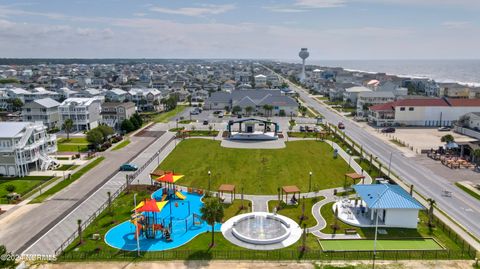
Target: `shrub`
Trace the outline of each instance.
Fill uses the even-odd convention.
[[[6,185],[5,188],[7,191],[11,193],[15,191],[16,187],[14,185],[8,184],[10,185]]]

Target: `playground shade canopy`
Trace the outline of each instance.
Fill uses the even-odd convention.
[[[135,210],[138,212],[161,212],[162,210],[168,202],[168,201],[157,202],[155,199],[149,199],[139,203],[134,209]]]
[[[168,172],[163,175],[155,179],[159,182],[174,183],[183,177],[185,175],[175,174],[172,172]]]

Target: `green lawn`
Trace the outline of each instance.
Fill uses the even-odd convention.
[[[477,193],[466,187],[460,183],[456,182],[455,184],[458,188],[462,189],[462,190],[478,200],[480,200],[480,195]]]
[[[395,228],[381,228],[387,231],[387,234],[378,234],[378,239],[394,239],[417,238],[434,238],[442,245],[448,249],[455,250],[461,249],[461,246],[457,245],[447,234],[439,228],[436,227],[432,228],[428,227],[427,223],[428,219],[427,214],[420,210],[419,218],[421,219],[417,229]],[[362,228],[356,227],[346,224],[339,220],[337,223],[340,229],[336,233],[344,233],[344,229],[349,228],[349,229],[354,228],[362,238],[373,239],[375,235],[375,228]],[[334,223],[334,216],[332,206],[333,206],[333,202],[324,205],[321,209],[321,214],[325,219],[328,225],[321,232],[329,234],[333,234],[334,232],[330,225]]]
[[[205,130],[196,130],[194,131],[189,131],[188,134],[190,137],[201,136],[217,136],[219,132],[220,131],[211,130],[213,131]]]
[[[241,207],[242,203],[240,199],[235,199],[232,204],[224,204],[224,218],[222,218],[226,221],[232,217],[237,215],[251,212],[251,201],[249,200],[244,199],[243,204],[244,208],[242,210]],[[228,193],[224,195],[228,196]]]
[[[376,249],[380,251],[383,250],[439,250],[443,249],[436,241],[430,238],[420,238],[418,239],[407,239],[403,240],[399,239],[391,240],[377,240]],[[322,240],[321,245],[323,250],[344,251],[354,251],[358,250],[362,251],[372,251],[374,246],[374,240],[356,240]]]
[[[178,105],[176,108],[170,111],[160,113],[152,114],[152,121],[159,123],[163,122],[164,123],[169,121],[169,119],[182,112],[186,107],[187,106],[182,106]]]
[[[221,184],[226,183],[234,184],[239,188],[243,185],[245,194],[277,194],[277,188],[286,185],[296,185],[304,192],[308,191],[309,172],[313,171],[312,184],[312,189],[317,190],[343,186],[345,173],[353,171],[342,158],[333,159],[333,154],[330,145],[319,141],[302,141],[286,142],[287,147],[283,149],[242,149],[224,148],[220,146],[220,141],[201,139],[187,139],[178,144],[174,150],[158,167],[163,170],[172,170],[186,176],[179,181],[179,184],[199,188],[208,188],[208,171],[211,171],[211,182],[212,190],[217,189]]]
[[[29,176],[21,178],[16,177],[12,178],[4,177],[0,177],[0,198],[5,198],[8,192],[5,188],[9,185],[13,185],[15,188],[15,192],[22,196],[26,194],[44,182],[52,178],[53,177],[47,176]]]
[[[69,164],[66,164],[62,165],[58,168],[56,170],[60,171],[64,171],[73,170],[79,166],[77,165]]]
[[[129,144],[130,144],[130,140],[127,139],[127,140],[122,141],[117,144],[117,145],[112,148],[112,152],[113,151],[119,150],[123,148]]]
[[[69,141],[65,138],[61,138],[57,140],[58,153],[59,152],[84,152],[88,151],[88,146],[89,142],[87,141],[85,137],[70,137]]]
[[[90,170],[96,166],[102,161],[106,158],[102,156],[97,158],[83,167],[79,170],[71,175],[70,179],[63,180],[51,188],[41,194],[31,201],[30,203],[38,203],[42,202],[49,197],[60,191],[71,184],[72,183]]]
[[[318,133],[314,132],[287,132],[287,133],[289,137],[300,138],[319,138]]]
[[[303,199],[300,200],[298,205],[283,205],[281,209],[277,213],[285,216],[290,218],[300,224],[301,228],[305,223],[307,228],[315,226],[317,223],[316,219],[312,216],[312,206],[316,203],[324,199],[324,197],[317,197],[305,199],[305,218],[301,221]],[[278,205],[278,200],[272,200],[268,202],[269,212],[273,212],[273,208]]]

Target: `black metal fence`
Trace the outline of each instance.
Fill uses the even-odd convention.
[[[214,259],[221,260],[319,260],[368,260],[373,258],[373,251],[333,251],[311,250],[302,251],[296,250],[278,250],[264,251],[242,250],[214,250],[206,251],[184,250],[173,250],[157,252],[141,252],[139,258],[136,251],[114,251],[110,252],[102,250],[98,252],[77,252],[73,251],[63,254],[58,257],[58,261],[103,260],[132,260],[136,259],[141,260],[210,260]],[[376,259],[381,260],[444,260],[467,259],[473,259],[467,251],[457,250],[398,250],[394,251],[377,251],[376,255]]]
[[[111,201],[112,201],[121,194],[136,177],[153,161],[158,158],[160,153],[175,139],[172,137],[150,158],[149,158],[147,162],[138,169],[135,173],[126,176],[126,182],[120,186],[118,190],[111,194]],[[81,229],[83,230],[87,228],[109,205],[109,200],[106,195],[107,200],[101,205],[99,207],[89,218],[81,223]],[[78,232],[76,231],[70,235],[55,251],[55,255],[60,255],[78,236]]]

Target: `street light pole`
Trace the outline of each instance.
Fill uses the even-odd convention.
[[[393,150],[390,154],[389,162],[388,171],[388,178],[390,178],[391,167],[391,163],[394,151],[393,153]]]
[[[140,251],[139,236],[138,229],[139,228],[135,227],[136,233],[137,252],[137,256],[140,257]],[[135,213],[135,218],[136,216],[137,212],[136,205],[137,207],[136,199],[137,193],[134,193],[134,203]]]
[[[312,171],[310,171],[309,174],[309,192],[311,192],[311,185],[312,175]]]
[[[378,224],[378,209],[375,209],[376,216],[375,229],[374,243],[373,254],[373,258],[372,269],[376,268],[375,267],[376,251],[377,236]]]
[[[208,174],[209,178],[208,183],[208,191],[210,194],[211,182],[211,172],[209,169]]]

